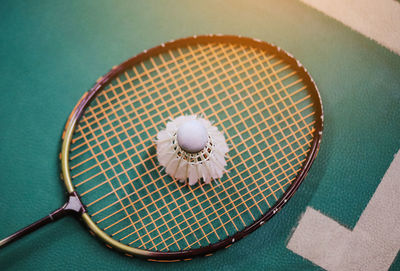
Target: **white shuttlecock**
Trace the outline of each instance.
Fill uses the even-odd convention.
[[[207,120],[192,115],[190,116],[181,116],[167,123],[166,128],[158,133],[157,138],[157,157],[160,164],[165,167],[166,173],[175,178],[181,181],[185,181],[189,178],[189,185],[193,185],[202,178],[205,183],[210,183],[212,179],[216,179],[221,178],[225,171],[226,162],[225,156],[228,151],[228,147],[223,134]]]

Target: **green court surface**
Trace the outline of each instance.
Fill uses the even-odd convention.
[[[0,192],[0,239],[46,215],[63,204],[66,198],[64,186],[59,179],[58,157],[61,133],[66,119],[84,92],[112,67],[144,50],[169,40],[188,36],[212,33],[234,34],[256,38],[275,44],[293,54],[308,70],[318,85],[323,103],[325,115],[325,128],[320,152],[307,177],[296,194],[280,212],[258,230],[227,249],[219,251],[211,257],[197,258],[187,262],[169,263],[156,263],[134,258],[130,258],[108,249],[89,233],[84,225],[73,217],[64,218],[0,250],[0,270],[174,270],[178,268],[188,270],[318,270],[322,269],[285,247],[307,206],[320,211],[350,229],[354,227],[400,146],[400,57],[369,39],[298,1],[206,1],[42,1],[38,2],[2,1],[0,12],[0,102]],[[400,270],[400,258],[398,254],[390,270]]]

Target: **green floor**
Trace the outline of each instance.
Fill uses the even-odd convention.
[[[257,270],[319,270],[316,266],[287,249],[286,245],[293,229],[307,206],[311,206],[350,228],[354,226],[400,146],[400,57],[372,41],[297,1],[277,1],[44,1],[38,2],[2,1],[0,12],[1,41],[0,46],[0,158],[0,238],[30,223],[63,204],[65,198],[63,185],[58,179],[58,156],[61,132],[67,117],[82,94],[113,66],[142,51],[166,41],[196,34],[218,33],[243,35],[271,42],[290,52],[306,66],[320,89],[325,111],[325,129],[321,150],[308,176],[293,199],[271,221],[243,240],[211,257],[170,264],[151,263],[138,259],[131,259],[106,248],[88,233],[85,227],[71,216],[43,229],[0,251],[0,270],[104,270],[114,268],[120,270],[161,270],[183,268],[187,270],[244,270],[250,267]],[[398,256],[391,270],[400,270],[400,260]]]

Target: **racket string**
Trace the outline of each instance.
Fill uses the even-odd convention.
[[[123,81],[118,77],[114,86],[111,83],[109,87],[104,93],[104,98],[107,91],[113,92],[113,97],[108,98],[109,107],[104,107],[100,101],[94,105],[99,107],[98,108],[104,108],[103,116],[100,118],[107,119],[108,117],[106,115],[114,115],[118,119],[118,125],[122,127],[115,126],[113,128],[114,137],[119,137],[119,133],[123,133],[129,137],[130,128],[125,128],[125,125],[130,125],[133,130],[137,124],[133,123],[134,119],[129,119],[122,123],[122,118],[129,116],[129,112],[125,111],[126,105],[133,105],[133,97],[128,94],[132,89],[138,86],[134,86],[133,80],[138,80],[138,85],[144,89],[138,91],[136,100],[141,93],[145,94],[149,100],[147,103],[140,103],[140,109],[143,109],[145,113],[137,118],[138,118],[142,127],[146,127],[145,123],[149,121],[152,128],[155,128],[165,120],[160,117],[160,120],[154,121],[149,113],[150,111],[147,106],[152,105],[153,107],[157,108],[160,104],[166,108],[163,112],[156,112],[160,116],[164,115],[176,116],[187,112],[191,113],[202,113],[211,119],[213,117],[217,119],[217,124],[221,125],[225,132],[229,137],[228,140],[234,147],[233,150],[237,153],[235,156],[232,156],[229,161],[232,167],[236,159],[239,160],[233,168],[236,169],[243,164],[245,167],[246,174],[251,177],[254,172],[252,172],[253,167],[249,167],[247,164],[251,162],[255,167],[255,172],[262,173],[266,168],[261,166],[261,164],[253,156],[262,153],[261,147],[257,145],[253,154],[250,150],[246,150],[246,147],[241,149],[241,145],[232,144],[234,141],[238,141],[240,134],[244,132],[251,133],[260,122],[253,118],[257,114],[265,117],[253,95],[241,97],[239,87],[240,84],[245,85],[244,81],[235,82],[230,78],[229,72],[237,73],[239,68],[232,65],[231,69],[226,69],[227,72],[224,76],[228,78],[234,92],[221,99],[219,95],[224,92],[223,82],[221,78],[219,84],[222,85],[220,90],[216,90],[215,87],[217,84],[213,82],[214,79],[207,79],[211,86],[205,89],[203,87],[205,83],[204,81],[196,83],[198,84],[197,87],[205,90],[202,92],[201,99],[194,99],[195,103],[192,105],[205,109],[203,111],[197,109],[197,111],[186,111],[182,109],[188,106],[191,100],[188,97],[192,95],[197,98],[196,93],[193,93],[190,88],[192,82],[196,82],[196,78],[188,79],[186,78],[187,75],[183,73],[184,69],[178,69],[180,76],[183,77],[182,82],[179,86],[181,89],[186,86],[188,88],[181,93],[179,93],[180,96],[169,99],[166,97],[172,93],[164,92],[158,98],[153,99],[151,95],[155,94],[158,88],[154,86],[156,83],[149,84],[141,78],[150,78],[154,75],[153,71],[158,71],[156,73],[158,77],[162,77],[160,73],[163,72],[161,69],[159,71],[153,60],[154,70],[150,72],[144,68],[142,72],[144,75],[134,79],[132,78]],[[192,201],[186,200],[187,206],[180,211],[185,212],[180,217],[183,217],[183,224],[178,222],[174,224],[173,228],[167,229],[167,233],[169,231],[168,238],[163,238],[170,242],[170,239],[173,239],[170,244],[160,241],[161,243],[153,242],[152,245],[150,240],[155,240],[156,238],[150,238],[147,241],[140,240],[136,241],[134,240],[129,243],[144,243],[145,246],[149,244],[154,246],[151,247],[151,249],[168,249],[172,243],[178,247],[179,250],[181,247],[179,245],[181,240],[186,239],[185,229],[184,225],[189,225],[191,233],[200,230],[201,234],[196,236],[201,238],[194,238],[196,243],[199,245],[205,245],[198,240],[206,239],[207,243],[211,243],[211,235],[215,235],[218,240],[226,236],[233,231],[228,228],[227,224],[233,224],[236,232],[249,223],[244,219],[243,213],[250,213],[251,220],[253,221],[266,211],[260,207],[262,201],[266,201],[269,209],[273,203],[269,203],[267,199],[272,195],[277,200],[276,192],[290,183],[290,177],[294,178],[286,172],[285,165],[277,165],[281,172],[280,175],[276,174],[276,181],[282,173],[285,177],[280,181],[277,182],[280,186],[278,189],[269,187],[269,182],[266,189],[262,189],[265,182],[257,182],[263,178],[258,178],[257,181],[253,180],[247,185],[246,180],[240,180],[238,175],[227,177],[227,180],[224,181],[223,185],[231,184],[225,188],[225,191],[221,192],[214,192],[218,196],[225,196],[225,198],[220,198],[212,204],[213,197],[210,196],[210,198],[206,192],[204,195],[207,195],[207,200],[201,201],[195,193],[199,192],[198,188],[201,187],[203,189],[203,185],[193,189],[190,194],[191,199],[195,199],[195,205],[190,206],[188,205]],[[282,119],[280,120],[278,126],[278,132],[285,136],[279,139],[275,137],[275,132],[270,131],[270,134],[274,135],[274,142],[273,144],[280,145],[283,141],[286,140],[284,145],[289,145],[289,148],[293,151],[289,138],[291,136],[297,140],[297,143],[302,148],[300,154],[294,156],[291,160],[286,159],[286,163],[288,163],[292,173],[295,172],[297,166],[299,170],[301,168],[301,163],[299,161],[304,162],[300,157],[305,157],[305,154],[307,152],[307,144],[301,145],[300,142],[301,139],[295,137],[293,134],[294,132],[290,129],[290,133],[287,135],[284,134],[284,131],[288,126],[281,128],[280,125],[282,121],[288,123],[287,119],[282,113]],[[172,196],[173,205],[170,206],[177,206],[175,208],[169,208],[167,203],[168,215],[173,218],[173,213],[176,208],[180,209],[178,202],[180,198],[176,197],[175,192],[180,192],[181,198],[189,198],[189,192],[187,194],[182,193],[182,188],[176,182],[165,180],[167,177],[160,174],[157,178],[152,178],[152,181],[157,182],[161,181],[162,185],[168,190],[167,194],[161,195],[159,192],[157,195],[156,200],[163,198],[161,201],[164,203],[167,196]],[[135,173],[137,176],[152,176],[151,174],[158,170],[154,170],[157,166],[155,162],[155,155],[150,153],[149,139],[153,134],[149,132],[150,129],[145,129],[145,132],[147,134],[147,139],[138,140],[140,141],[135,143],[131,141],[132,150],[135,150],[137,146],[142,145],[145,147],[143,148],[147,154],[141,164],[145,165],[149,160],[153,168],[152,170],[144,166],[145,171]],[[210,64],[210,55],[215,55],[215,52],[208,52],[209,54],[205,53],[201,47],[197,52],[205,58],[200,58],[200,56],[196,56],[194,61],[196,72],[192,71],[190,74],[192,77],[196,76],[196,72],[200,71],[200,74],[207,74],[208,69],[211,66],[210,69],[217,69]],[[200,221],[205,220],[207,225],[210,225],[212,230],[207,234],[201,229],[205,226],[198,223],[193,224],[193,227],[190,226],[189,219],[200,216],[190,211],[190,208],[200,206],[206,202],[206,210],[200,213],[203,215]],[[157,232],[158,236],[167,236],[166,231],[158,232],[155,230],[156,227],[162,228],[163,226],[167,226],[171,222],[169,219],[159,218],[163,223],[158,223],[158,221],[153,221],[153,224],[156,225],[154,229],[149,229],[150,236]],[[312,138],[312,129],[307,126],[311,127],[315,123],[311,121],[306,126],[309,131],[305,132],[302,129],[293,117],[293,123],[290,123],[290,125],[296,125],[302,136],[307,135]],[[234,108],[235,113],[229,114],[229,113],[222,103],[229,102],[236,106],[239,102],[245,105],[244,108]],[[112,166],[116,165],[122,166],[125,161],[129,161],[129,149],[126,149],[126,159],[119,159],[118,155],[120,154],[113,149],[113,156],[111,159],[117,157],[117,163]],[[81,127],[82,121],[78,128],[77,136],[75,141],[77,144],[85,133],[84,130],[87,126],[91,126],[90,121],[86,122],[85,127]],[[155,191],[148,190],[147,187],[150,187],[151,183],[142,182],[139,189],[144,189],[149,192],[145,197],[153,198],[153,194]],[[242,124],[245,129],[240,132],[237,127],[235,127],[235,117],[242,117]],[[137,234],[141,229],[132,227],[134,230],[121,238],[128,239],[128,237],[134,235],[135,239],[139,234]],[[173,88],[170,88],[170,84],[167,79],[160,80],[158,84],[162,84],[162,86],[174,92]],[[228,198],[231,202],[240,202],[229,209],[229,206],[223,203],[225,198]],[[251,84],[256,91],[255,93],[262,92],[258,89],[257,83],[261,83],[263,80],[261,77],[256,83],[252,82],[250,79]],[[118,179],[119,177],[115,177],[125,174],[129,176],[127,173],[130,169],[136,166],[132,164],[132,166],[126,169],[125,172],[119,172],[112,177]],[[91,169],[81,173],[78,172],[79,175],[74,175],[74,179],[79,179],[83,181],[84,178],[80,178],[87,174]],[[202,106],[207,99],[216,98],[218,103],[211,103],[205,107]],[[132,183],[138,179],[142,178],[132,179],[128,183],[124,183],[116,189],[120,189],[129,184],[133,187],[136,185]],[[166,78],[169,78],[174,75],[171,71],[175,71],[173,69],[166,69],[162,76],[168,75]],[[231,46],[229,53],[237,59],[240,53],[235,51]],[[76,170],[90,160],[84,159],[83,161],[80,161],[74,165],[76,166]],[[124,98],[120,100],[116,88],[120,87],[123,90]],[[103,130],[102,136],[105,138],[108,131],[104,131],[104,126],[108,125],[106,120],[104,124],[99,123],[99,126],[103,126],[101,130]],[[94,110],[83,117],[88,119],[96,116]],[[187,240],[184,243],[187,244],[186,248],[194,246],[193,242]],[[220,58],[221,54],[215,56],[215,64],[220,64],[219,67],[224,67],[218,62],[218,56]],[[262,135],[267,130],[267,128],[257,131],[257,135]],[[173,237],[178,226],[178,231],[181,234],[176,236],[182,236],[179,238]],[[173,104],[181,103],[185,106],[173,106],[172,108],[170,106],[172,100]],[[247,159],[239,159],[248,151],[249,156]],[[137,192],[128,193],[126,192],[123,198],[129,198],[132,194]],[[212,96],[205,95],[207,90],[214,91]],[[214,106],[218,104],[221,108],[219,110],[212,111]],[[78,150],[86,145],[83,145],[80,143],[79,147],[75,147],[79,145],[74,145],[75,150]],[[287,65],[275,72],[284,71],[289,68]],[[226,128],[223,124],[228,120],[232,124]],[[235,188],[236,194],[232,194],[229,192],[229,188]],[[222,217],[225,215],[229,218],[224,225]],[[102,146],[99,140],[100,136],[96,136],[96,144]],[[219,49],[222,50],[222,54],[225,54],[225,57],[227,59],[231,57],[226,57],[225,47]],[[113,235],[117,235],[125,230],[118,229]],[[82,153],[77,153],[74,159],[83,156]],[[223,228],[223,234],[218,234],[218,230],[222,227]],[[278,159],[277,157],[274,157],[275,160],[279,164],[282,157]],[[129,82],[130,88],[124,89],[124,86]],[[269,116],[279,114],[275,112],[269,112]],[[75,186],[85,186],[86,182],[89,182],[85,180],[85,182]],[[257,215],[252,213],[256,210],[253,207],[259,210],[257,213],[261,213]],[[169,64],[162,63],[160,66],[168,67]],[[243,63],[239,66],[247,72]],[[256,113],[250,112],[253,107],[257,110]],[[211,214],[217,213],[217,217],[211,218]],[[191,214],[190,218],[187,218],[186,214],[189,211]],[[286,75],[289,78],[293,76],[293,72]],[[222,113],[228,117],[224,119],[221,119]],[[117,107],[114,103],[115,98],[119,103]],[[287,108],[288,114],[290,116],[294,115]],[[263,197],[260,200],[257,197],[258,195],[263,194]],[[123,115],[119,115],[118,111],[123,110]],[[158,211],[148,212],[149,216]],[[174,189],[169,187],[173,184],[177,187]],[[269,195],[263,194],[265,191],[270,191]],[[218,82],[219,74],[214,75]],[[154,90],[146,93],[152,86]],[[270,168],[267,171],[269,172],[276,172]],[[305,142],[310,142],[309,138],[305,138]],[[250,195],[248,199],[243,191]],[[309,118],[300,119],[305,123],[307,122],[305,120]],[[136,203],[135,201],[132,201],[131,205],[134,206]],[[238,207],[244,207],[242,205],[245,205],[245,208],[239,210]],[[110,141],[109,144],[112,149],[115,145],[112,145]],[[118,132],[117,129],[121,128],[123,132]],[[240,221],[241,226],[239,227],[236,223]],[[213,205],[218,203],[219,209]],[[98,198],[95,201],[97,203],[101,201]],[[99,210],[93,214],[100,214]],[[270,81],[272,85],[275,82],[271,80]],[[285,89],[285,86],[282,84],[282,89]],[[235,134],[232,134],[230,131],[235,131]],[[250,185],[254,185],[253,188],[249,188]],[[96,176],[103,174],[107,176],[106,173],[102,173]],[[190,69],[190,66],[187,65],[187,69]],[[231,212],[233,209],[236,209],[235,212]],[[265,96],[261,96],[265,101]],[[121,141],[118,143],[123,146]],[[112,206],[116,204],[115,202],[112,203]],[[287,96],[292,94],[286,93]],[[81,163],[78,167],[76,164]],[[96,189],[89,191],[94,192]],[[185,59],[184,55],[181,59]],[[226,60],[228,64],[230,60]],[[207,67],[204,63],[208,63]],[[137,213],[141,211],[135,210]],[[220,210],[224,210],[222,214]],[[216,219],[218,223],[214,223]],[[93,141],[93,138],[88,140]],[[282,154],[285,159],[285,154]],[[156,201],[155,204],[160,204]],[[245,145],[250,143],[243,143]],[[108,219],[102,220],[104,222]],[[128,225],[124,227],[131,227]],[[276,64],[277,67],[280,63]],[[294,102],[295,105],[298,101]],[[100,129],[100,128],[94,128],[94,129]],[[253,136],[253,139],[257,137]],[[108,192],[108,195],[112,195]],[[213,209],[209,212],[209,209]],[[174,56],[170,55],[171,58]],[[124,73],[126,76],[127,72]],[[266,89],[265,85],[263,88]],[[282,100],[282,98],[277,103]],[[307,97],[302,98],[307,99]],[[88,144],[89,147],[91,143]],[[295,163],[293,161],[298,161]],[[178,79],[175,79],[178,82]],[[269,106],[264,104],[267,107]]]

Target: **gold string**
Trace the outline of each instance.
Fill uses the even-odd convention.
[[[73,181],[92,217],[102,216],[95,222],[113,237],[128,244],[153,250],[165,251],[187,249],[206,245],[224,238],[242,229],[257,219],[271,207],[293,181],[305,160],[311,144],[314,122],[313,103],[302,80],[290,66],[275,55],[251,47],[235,44],[209,43],[210,44],[183,47],[151,58],[126,71],[112,82],[90,105],[83,116],[74,135],[71,151],[71,166]],[[160,173],[156,157],[150,150],[154,145],[153,140],[156,132],[166,123],[166,116],[174,117],[186,114],[201,114],[214,122],[225,133],[232,155],[228,160],[228,173],[218,184],[203,184],[188,188]],[[95,206],[114,194],[118,200],[100,208]],[[104,185],[116,179],[120,185],[104,192]],[[105,160],[111,165],[107,170],[100,166]],[[117,220],[112,217],[123,211],[125,215]],[[129,179],[129,170],[135,170],[135,178]],[[141,157],[141,161],[133,163],[133,156]],[[284,81],[292,78],[296,79],[285,86]],[[129,219],[131,223],[121,227],[121,223]],[[128,200],[130,206],[124,206],[122,200]],[[304,93],[304,97],[294,98],[299,93]],[[124,197],[119,197],[118,191],[124,192]],[[133,216],[139,217],[139,221],[132,221]],[[112,213],[102,215],[109,208]],[[126,190],[128,186],[132,188],[131,194]],[[145,199],[153,202],[146,206]],[[151,221],[151,227],[143,221]],[[269,174],[271,179],[263,180]],[[291,93],[288,88],[296,88]],[[107,175],[109,171],[113,173],[111,177]]]

